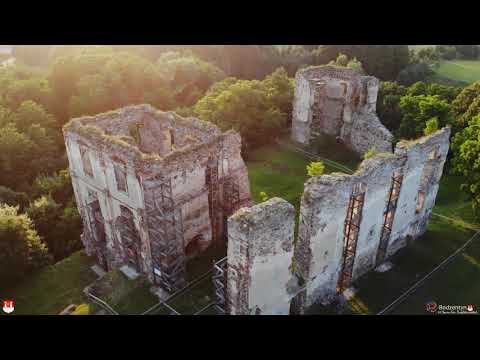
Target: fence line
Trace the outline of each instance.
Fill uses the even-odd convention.
[[[313,153],[282,141],[277,139],[277,143],[287,148],[303,155],[310,159],[315,160],[321,160],[332,167],[336,168],[342,171],[352,174],[355,172],[353,170],[335,161],[325,158]]]
[[[210,308],[211,307],[215,305],[215,302],[211,302],[195,313],[192,315],[199,315],[203,312]]]
[[[415,292],[424,282],[430,278],[433,274],[442,269],[447,265],[467,247],[476,238],[480,231],[477,231],[474,235],[455,251],[448,257],[444,260],[431,271],[407,290],[403,294],[382,310],[376,315],[383,315],[389,312],[406,300],[406,298]]]
[[[142,315],[147,315],[158,308],[159,307],[163,305],[170,307],[166,303],[170,301],[174,298],[195,286],[196,285],[201,281],[205,279],[207,276],[212,274],[214,270],[210,270],[188,283],[186,286],[178,290],[172,294],[166,299],[162,301],[159,302],[151,307],[141,314]]]
[[[89,290],[87,290],[86,293],[87,297],[97,304],[98,305],[107,311],[112,315],[119,315],[119,313],[114,310],[110,305],[101,299],[92,294],[91,294]]]

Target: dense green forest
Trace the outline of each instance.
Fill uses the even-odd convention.
[[[435,83],[428,80],[434,62],[443,57],[458,56],[473,58],[478,56],[478,46],[448,47],[442,46],[412,51],[405,45],[283,45],[260,46],[211,45],[207,46],[15,46],[16,64],[0,68],[0,271],[2,284],[8,284],[46,264],[59,261],[80,248],[81,221],[75,204],[68,171],[61,127],[73,117],[99,113],[134,104],[148,103],[161,110],[173,110],[184,116],[195,116],[214,123],[224,130],[235,129],[242,134],[244,156],[288,131],[291,119],[295,72],[305,66],[333,63],[350,67],[381,80],[377,111],[381,120],[398,138],[415,138],[438,127],[449,125],[453,128],[452,145],[447,170],[464,175],[465,183],[461,189],[471,195],[474,207],[480,204],[480,81],[464,87]]]

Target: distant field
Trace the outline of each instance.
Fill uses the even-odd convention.
[[[436,74],[442,77],[454,80],[463,82],[470,83],[480,80],[480,61],[455,60],[449,61],[441,62],[438,68],[435,69]]]

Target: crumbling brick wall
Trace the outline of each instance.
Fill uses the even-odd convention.
[[[242,208],[229,218],[228,223],[229,232],[227,271],[227,296],[229,304],[229,313],[234,315],[269,314],[288,315],[292,296],[292,277],[290,269],[290,264],[293,254],[295,211],[294,207],[283,199],[273,198],[263,203],[249,208]]]
[[[308,306],[318,301],[329,302],[336,296],[339,278],[344,270],[344,255],[348,217],[349,202],[353,193],[360,191],[363,195],[363,204],[359,210],[361,215],[350,282],[377,266],[377,256],[385,220],[393,178],[399,175],[403,176],[396,208],[390,214],[393,218],[392,227],[384,260],[406,245],[408,237],[414,239],[424,233],[433,207],[449,146],[450,128],[445,128],[432,135],[413,141],[406,141],[398,143],[395,153],[383,153],[362,162],[355,174],[351,175],[336,173],[315,177],[307,181],[301,203],[301,216],[299,226],[299,237],[296,244],[294,262],[297,275],[306,285],[303,305]],[[421,192],[423,200],[419,200]]]
[[[319,135],[324,134],[334,136],[344,142],[347,147],[360,154],[366,153],[371,147],[381,152],[392,151],[392,135],[381,123],[376,114],[376,104],[379,84],[378,79],[370,76],[362,76],[352,69],[330,66],[311,67],[298,71],[295,78],[296,83],[293,107],[292,134],[292,139],[302,144],[309,144],[312,139]]]

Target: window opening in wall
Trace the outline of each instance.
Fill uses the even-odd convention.
[[[365,194],[365,189],[363,184],[356,184],[350,197],[344,229],[344,237],[343,262],[341,271],[337,285],[337,292],[342,293],[349,285],[352,279],[354,262],[356,254],[357,241],[359,233]]]
[[[115,163],[114,166],[114,170],[117,187],[118,190],[124,192],[128,192],[127,185],[126,168],[125,164],[121,163]]]
[[[171,146],[173,147],[175,144],[175,134],[173,129],[171,129],[169,130],[170,136]]]
[[[84,146],[80,146],[80,152],[84,173],[92,177],[93,177],[93,172],[92,167],[87,148]]]

